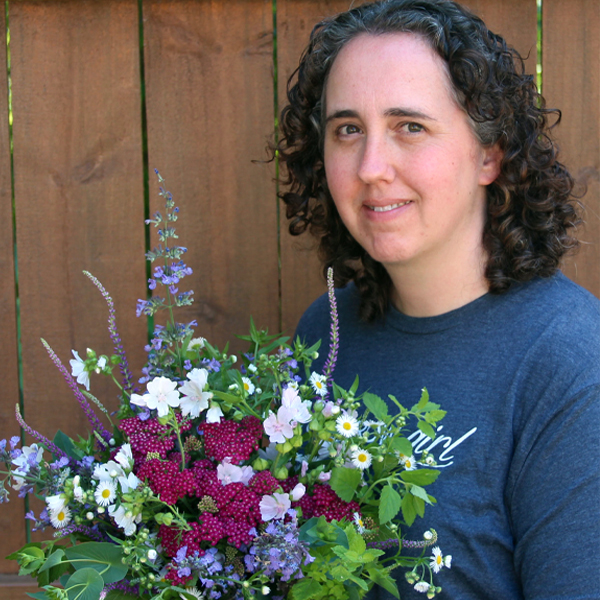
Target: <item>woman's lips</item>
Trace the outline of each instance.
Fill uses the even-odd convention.
[[[374,212],[387,212],[408,204],[412,202],[411,200],[405,201],[383,205],[373,205],[365,204],[366,208]]]

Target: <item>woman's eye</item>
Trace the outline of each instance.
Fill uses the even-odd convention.
[[[348,125],[344,125],[338,128],[338,134],[343,135],[350,135],[355,134],[360,132],[360,131],[359,127],[355,125],[350,124]]]
[[[410,122],[405,124],[404,125],[405,129],[410,133],[418,133],[423,131],[424,127],[418,123]]]

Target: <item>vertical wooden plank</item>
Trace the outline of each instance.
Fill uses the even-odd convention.
[[[543,90],[548,106],[561,108],[562,120],[555,133],[561,152],[561,160],[567,165],[579,184],[586,185],[588,190],[582,201],[586,211],[582,214],[587,224],[577,233],[582,243],[581,250],[573,257],[567,260],[564,271],[570,277],[600,298],[600,26],[600,4],[595,0],[543,0]]]
[[[197,333],[220,347],[229,339],[233,351],[247,350],[247,343],[235,339],[233,335],[247,333],[251,314],[258,327],[268,327],[273,334],[278,328],[278,275],[276,201],[272,166],[252,162],[265,159],[267,140],[273,133],[272,9],[270,0],[230,0],[225,3],[215,0],[144,0],[145,59],[150,169],[158,168],[181,210],[182,220],[178,222],[179,243],[187,247],[186,263],[194,269],[193,276],[185,280],[186,289],[194,288],[194,305],[179,312],[178,320],[198,320]],[[151,210],[163,208],[155,180],[151,178]]]
[[[537,51],[536,47],[537,39],[537,11],[536,0],[465,0],[463,3],[484,21],[489,29],[504,38],[510,46],[514,47],[525,60],[526,72],[535,75],[536,71]]]
[[[18,383],[17,340],[15,308],[16,304],[13,253],[12,197],[9,134],[8,89],[5,36],[6,32],[5,12],[0,10],[0,200],[0,220],[3,224],[3,231],[0,238],[0,324],[2,335],[0,346],[0,379],[3,383],[3,393],[0,397],[0,439],[7,439],[18,434],[18,426],[14,418],[14,409],[19,400]],[[24,502],[13,492],[9,504],[0,504],[0,573],[12,573],[17,571],[17,564],[4,559],[14,548],[25,543]],[[4,597],[2,588],[0,586],[0,596]]]
[[[59,0],[50,2],[22,0],[10,3],[14,129],[15,191],[22,333],[25,419],[35,429],[50,437],[59,429],[73,435],[87,432],[87,421],[63,379],[39,341],[43,335],[68,367],[72,347],[84,355],[87,346],[102,354],[112,354],[112,346],[106,328],[108,312],[103,298],[82,273],[85,268],[98,277],[114,297],[121,334],[132,365],[138,372],[142,362],[146,324],[134,318],[136,300],[144,294],[143,176],[140,119],[139,46],[137,4],[135,0]],[[91,389],[110,410],[116,409],[116,387],[106,378],[94,377]]]
[[[300,236],[290,236],[288,228],[288,222],[285,216],[285,206],[282,205],[280,223],[281,235],[282,319],[284,331],[292,335],[301,315],[311,302],[324,292],[326,288],[322,275],[322,268],[316,253],[317,242],[308,232]],[[322,19],[348,9],[352,3],[348,0],[277,0],[277,29],[278,85],[279,114],[287,102],[286,90],[289,78],[297,67],[302,52],[308,43],[311,30]],[[354,5],[363,4],[355,1]]]

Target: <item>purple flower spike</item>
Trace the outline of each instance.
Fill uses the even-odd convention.
[[[68,455],[47,438],[26,424],[21,414],[19,406],[17,404],[15,411],[17,421],[23,430],[46,447],[51,453],[61,458],[66,458],[68,462]]]
[[[112,437],[110,432],[106,430],[95,414],[87,400],[80,390],[76,382],[64,366],[58,357],[46,341],[43,338],[41,341],[48,352],[52,360],[63,375],[69,386],[72,390],[92,427],[107,443]]]
[[[331,385],[332,381],[332,375],[335,368],[339,346],[339,323],[336,298],[335,295],[333,270],[330,266],[327,272],[327,282],[330,310],[330,320],[331,324],[330,333],[330,342],[329,353],[322,373],[327,379],[327,385]]]
[[[115,353],[122,359],[119,365],[120,370],[123,377],[123,387],[125,392],[129,394],[139,391],[133,385],[133,377],[128,365],[128,363],[121,339],[116,327],[115,310],[112,298],[97,278],[85,270],[84,273],[100,291],[106,302],[109,310],[108,327],[110,337],[113,343]]]

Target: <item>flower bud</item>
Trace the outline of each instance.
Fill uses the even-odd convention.
[[[150,549],[147,554],[148,559],[153,561],[154,560],[157,558],[157,553],[155,549]]]
[[[274,477],[279,480],[283,480],[287,479],[289,475],[288,470],[286,467],[281,467],[277,469],[276,469],[274,473]]]

